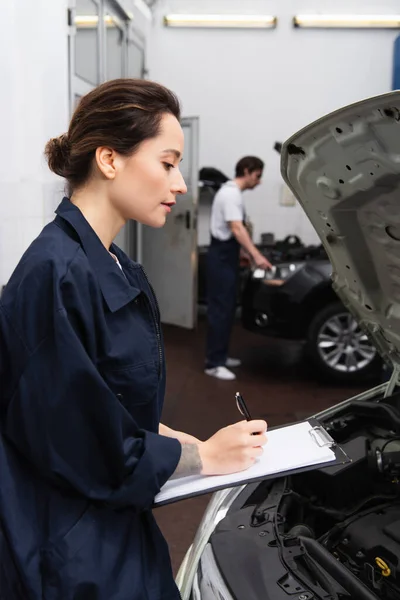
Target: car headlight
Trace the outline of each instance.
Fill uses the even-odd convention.
[[[284,263],[275,265],[270,269],[263,269],[257,268],[253,271],[252,276],[253,279],[262,280],[264,284],[273,286],[277,286],[282,285],[301,268],[304,266],[305,262],[297,262],[295,263]]]
[[[214,494],[205,512],[193,542],[186,555],[176,577],[176,582],[181,594],[182,600],[189,600],[197,570],[204,550],[210,537],[214,531],[216,526],[226,515],[230,507],[239,494],[241,493],[245,486],[241,486],[222,490]]]

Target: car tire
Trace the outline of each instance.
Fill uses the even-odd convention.
[[[382,361],[377,351],[369,342],[367,337],[361,330],[354,319],[340,302],[333,302],[318,311],[313,318],[308,329],[306,348],[306,355],[312,365],[323,379],[340,383],[355,383],[379,377],[382,370]]]

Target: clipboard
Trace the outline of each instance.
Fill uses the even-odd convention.
[[[214,493],[220,490],[245,485],[283,476],[288,476],[322,468],[331,467],[352,462],[351,459],[335,441],[316,418],[310,418],[302,422],[271,428],[268,435],[277,441],[279,437],[279,443],[271,444],[271,450],[267,445],[264,455],[266,459],[262,458],[258,463],[246,471],[225,476],[190,476],[168,481],[161,489],[159,494],[155,498],[153,508],[164,506],[171,503],[210,493]],[[290,436],[296,432],[297,441],[302,440],[303,447],[307,447],[307,451],[310,458],[313,453],[315,460],[301,466],[290,466],[297,449],[284,447],[285,441],[290,442]],[[278,452],[280,447],[286,456],[279,455],[274,457],[271,453],[274,449]],[[265,467],[267,471],[262,473],[259,471]],[[323,455],[328,458],[322,460]]]

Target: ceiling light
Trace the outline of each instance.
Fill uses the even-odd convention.
[[[301,15],[296,15],[293,19],[293,24],[295,27],[308,28],[400,28],[400,15],[369,15],[339,14],[335,15],[311,14],[305,14]]]
[[[214,28],[275,28],[277,23],[277,17],[269,15],[230,15],[194,14],[172,14],[164,16],[164,25],[171,27],[183,27]]]
[[[93,15],[91,16],[75,16],[75,26],[78,28],[97,28],[98,22],[98,16]],[[115,26],[115,20],[109,15],[104,15],[104,22],[107,27],[111,27]]]

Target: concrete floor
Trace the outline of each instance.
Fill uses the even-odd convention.
[[[332,386],[316,381],[309,369],[302,359],[301,346],[297,343],[270,339],[244,331],[239,322],[235,326],[232,341],[231,355],[242,359],[242,366],[236,370],[238,378],[233,382],[223,382],[203,374],[206,323],[201,317],[197,331],[188,331],[172,327],[164,327],[168,375],[166,399],[163,417],[163,422],[172,428],[190,433],[201,439],[206,439],[218,429],[241,419],[234,401],[235,391],[241,391],[253,416],[266,419],[270,427],[304,418],[353,395],[371,386],[345,388]],[[156,509],[154,514],[169,544],[175,574],[187,549],[191,543],[210,496],[203,496]]]

